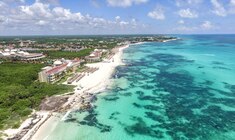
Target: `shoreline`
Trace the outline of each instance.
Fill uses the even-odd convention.
[[[111,77],[117,66],[124,65],[122,58],[123,50],[127,48],[131,45],[138,45],[143,44],[148,42],[138,42],[136,43],[130,43],[126,45],[115,48],[115,54],[111,57],[109,62],[105,61],[95,63],[85,64],[91,68],[98,68],[98,70],[93,73],[89,74],[85,74],[85,75],[79,82],[74,82],[69,85],[75,85],[74,91],[74,95],[69,95],[67,102],[62,106],[62,110],[58,111],[41,111],[33,112],[29,118],[24,121],[18,129],[8,129],[0,132],[8,136],[3,136],[3,140],[12,139],[16,136],[21,136],[20,140],[46,140],[47,136],[42,136],[49,133],[47,130],[53,131],[59,121],[66,120],[67,115],[71,112],[80,109],[84,106],[84,100],[90,106],[90,101],[99,93],[107,89],[107,87],[111,85],[112,82],[110,77]],[[165,42],[172,41],[177,39],[172,39],[164,41]],[[61,95],[54,95],[57,96],[68,96],[65,94]],[[23,131],[24,135],[21,135]],[[66,82],[62,84],[67,84]]]
[[[165,42],[163,43],[173,41],[180,40],[180,38],[173,38],[175,39],[170,39],[162,41]]]
[[[72,109],[76,109],[79,108],[80,104],[79,105],[80,100],[78,100],[84,97],[85,98],[93,95],[89,95],[91,94],[95,94],[104,90],[110,85],[110,78],[112,75],[116,67],[120,65],[124,65],[124,64],[121,59],[123,51],[125,48],[129,47],[129,45],[125,45],[127,46],[119,47],[117,52],[115,54],[110,60],[110,62],[106,62],[104,61],[96,63],[88,64],[86,65],[89,67],[94,68],[98,68],[98,70],[91,74],[84,74],[87,75],[78,82],[74,82],[71,84],[76,86],[75,90],[75,94],[74,94],[68,99],[69,101],[63,105],[66,106],[73,106]]]
[[[133,44],[130,44],[117,48],[118,50],[110,60],[114,60],[113,61],[108,63],[103,61],[97,63],[87,64],[88,67],[98,67],[99,69],[90,75],[88,74],[81,79],[81,80],[77,82],[73,82],[72,85],[75,85],[74,94],[69,97],[67,102],[63,105],[62,109],[70,108],[63,113],[64,115],[60,113],[52,113],[52,111],[46,111],[49,113],[43,117],[47,118],[43,121],[39,122],[29,130],[27,134],[22,137],[22,140],[46,140],[51,132],[53,131],[58,123],[59,122],[65,120],[67,116],[71,111],[80,109],[82,107],[83,103],[82,101],[86,100],[90,101],[96,94],[105,90],[111,83],[112,82],[110,78],[115,70],[117,66],[124,65],[123,61],[122,63],[122,58],[123,50],[127,48]],[[80,100],[83,99],[85,100]]]
[[[61,121],[65,121],[70,112],[75,111],[82,107],[83,105],[81,98],[90,104],[91,99],[94,97],[99,93],[107,89],[107,87],[111,85],[112,81],[111,82],[111,77],[115,70],[117,66],[124,65],[122,61],[123,50],[127,48],[131,45],[138,45],[143,44],[148,42],[139,42],[137,43],[131,43],[127,45],[121,47],[115,48],[118,49],[112,57],[109,62],[104,61],[96,63],[87,64],[86,66],[93,68],[97,68],[99,69],[95,72],[89,75],[89,74],[85,75],[79,82],[74,82],[71,84],[76,86],[75,89],[74,94],[70,96],[68,100],[63,106],[63,108],[67,109],[69,105],[69,108],[71,108],[62,114],[57,112],[57,115],[51,115],[41,126],[33,135],[30,140],[45,140],[49,137],[50,133],[56,128],[57,124]],[[173,41],[179,39],[170,39],[163,42]],[[23,139],[25,140],[29,140],[30,139]],[[112,63],[111,61],[112,59],[113,61]]]

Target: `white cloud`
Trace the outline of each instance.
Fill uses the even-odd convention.
[[[1,1],[8,3],[12,3],[10,4],[15,3],[20,4],[21,3],[25,3],[25,0],[3,0]]]
[[[175,4],[177,7],[181,7],[182,5],[182,1],[180,0],[176,0],[175,3]]]
[[[231,14],[235,14],[235,0],[230,0],[229,7],[229,13]]]
[[[164,20],[165,18],[164,11],[163,7],[159,6],[157,6],[154,10],[148,13],[148,16],[151,18],[159,20]]]
[[[50,12],[49,5],[47,4],[45,4],[38,2],[34,3],[33,5],[27,6],[20,6],[20,12],[21,12],[27,15],[27,16],[36,17],[46,17],[48,18],[52,16]]]
[[[227,16],[227,13],[222,3],[220,3],[216,0],[211,0],[211,2],[213,6],[213,11],[212,12],[217,15],[220,16],[224,17]]]
[[[218,16],[225,17],[230,14],[235,14],[235,0],[231,0],[225,4],[224,5],[221,1],[215,0],[211,0],[211,5],[212,3],[213,8],[212,12]]]
[[[0,1],[0,8],[2,8],[6,6],[6,4],[4,2]]]
[[[175,4],[177,7],[188,6],[193,6],[203,3],[204,0],[175,0]]]
[[[0,1],[0,7],[3,6],[8,6],[9,11],[15,11],[13,12],[7,12],[7,10],[2,10],[6,13],[1,13],[1,9],[0,12],[0,28],[5,30],[1,30],[0,34],[7,33],[15,31],[16,33],[20,33],[25,34],[23,33],[48,32],[46,33],[53,32],[57,32],[61,33],[66,34],[66,32],[72,32],[76,34],[83,33],[87,34],[97,32],[95,33],[107,32],[111,33],[124,31],[122,32],[130,31],[130,29],[138,28],[137,29],[143,28],[143,24],[139,23],[133,18],[128,20],[122,20],[120,16],[114,17],[114,19],[110,20],[100,17],[94,17],[87,14],[83,14],[79,12],[73,12],[69,9],[66,9],[62,7],[56,7],[52,6],[48,3],[42,3],[41,0],[37,0],[36,2],[30,5],[25,4],[20,6],[12,7],[9,6],[3,2]]]
[[[201,24],[201,28],[207,30],[215,28],[214,27],[214,25],[209,21],[205,21]]]
[[[178,24],[184,24],[185,23],[184,20],[180,20],[179,19]]]
[[[122,28],[128,25],[137,26],[136,25],[136,20],[135,19],[131,19],[131,21],[127,21],[121,20],[121,17],[120,16],[116,16],[115,18],[115,22],[112,23],[115,24],[121,27]],[[132,26],[130,26],[130,27],[131,27]]]
[[[121,26],[128,25],[129,23],[130,22],[122,21],[120,23]]]
[[[230,4],[234,6],[235,6],[235,0],[230,0]]]
[[[70,15],[71,13],[69,9],[65,9],[61,7],[56,7],[51,11],[53,12],[55,16],[60,17],[60,16],[65,17]]]
[[[58,6],[59,4],[59,0],[36,0],[39,2],[48,4]]]
[[[173,30],[179,31],[190,32],[194,31],[198,29],[198,27],[191,27],[185,26],[181,26],[176,28]]]
[[[8,5],[5,3],[1,1],[0,2],[0,14],[7,14],[9,10]]]
[[[203,2],[203,0],[187,0],[187,3],[192,4],[199,4]]]
[[[42,26],[47,24],[49,23],[43,20],[41,20],[37,22],[36,25],[38,25]]]
[[[120,16],[116,16],[115,19],[117,21],[121,20],[120,19]]]
[[[193,32],[198,31],[200,32],[208,30],[217,29],[219,29],[209,21],[205,21],[200,24],[201,25],[193,26],[192,25],[190,26],[182,25],[182,24],[175,28],[174,29],[174,30],[178,31],[187,32],[191,32],[189,33]]]
[[[133,18],[131,21],[132,28],[136,28],[138,25],[136,19]]]
[[[198,16],[198,14],[194,11],[190,10],[192,9],[186,8],[188,9],[182,9],[178,11],[178,15],[183,18],[197,18]]]
[[[133,5],[134,4],[139,4],[148,2],[148,0],[107,0],[108,5],[114,7],[129,7]]]
[[[0,24],[4,22],[5,21],[5,17],[0,15]]]

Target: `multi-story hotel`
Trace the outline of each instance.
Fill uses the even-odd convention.
[[[54,66],[48,66],[44,68],[43,67],[41,73],[40,71],[38,75],[39,77],[39,81],[42,82],[51,83],[55,83],[55,82],[60,80],[63,76],[64,77],[67,72],[75,72],[80,65],[80,60],[78,59],[74,59],[76,60],[66,60],[60,61],[58,60],[54,62]]]

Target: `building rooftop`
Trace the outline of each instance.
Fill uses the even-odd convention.
[[[61,65],[63,63],[59,60],[57,60],[52,64],[57,65]]]
[[[48,70],[54,68],[50,66],[45,66],[47,67],[43,67],[42,70]]]
[[[66,69],[68,63],[64,63],[66,64],[63,64],[59,66],[57,66],[47,71],[46,70],[46,74],[51,75],[51,74],[55,74],[63,71]]]

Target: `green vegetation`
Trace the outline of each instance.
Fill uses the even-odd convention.
[[[0,132],[0,140],[4,140],[3,139],[2,137],[7,135],[2,132]]]
[[[80,57],[78,58],[84,57],[90,54],[94,49],[85,49],[78,52],[74,52],[62,51],[46,51],[42,52],[47,55],[48,55],[48,58],[56,59],[57,58],[74,59],[72,58]]]
[[[27,117],[32,111],[32,109],[37,109],[42,99],[43,99],[47,96],[51,96],[57,94],[61,94],[72,90],[72,86],[61,85],[57,85],[37,82],[38,73],[43,66],[42,64],[33,64],[11,63],[4,63],[0,65],[0,121],[0,129],[11,128],[9,127],[16,128],[20,126],[19,122]]]
[[[80,72],[86,68],[88,66],[82,65],[77,69],[76,73],[77,72]]]
[[[73,73],[71,71],[70,73],[66,73],[66,75],[60,79],[60,80],[55,83],[56,84],[62,84],[67,81],[67,79],[73,75]]]

